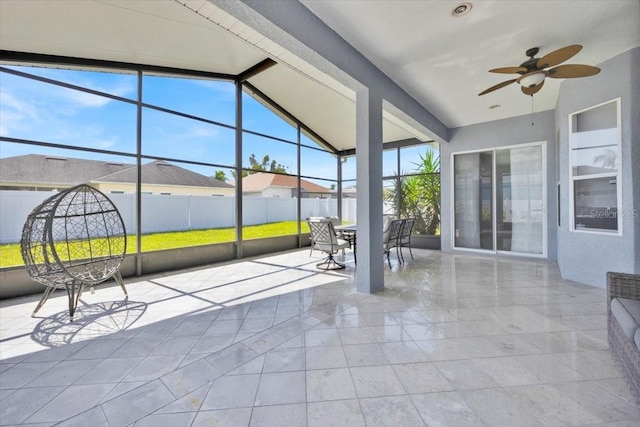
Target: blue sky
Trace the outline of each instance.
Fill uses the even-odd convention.
[[[136,150],[136,105],[0,72],[0,135],[31,140],[102,149],[133,154]],[[143,154],[232,166],[235,162],[235,134],[233,129],[189,119],[143,107],[142,118]],[[235,122],[235,86],[230,82],[151,76],[144,76],[143,81],[143,102],[233,126]],[[96,90],[135,101],[137,97],[137,74],[94,72],[32,67],[9,67],[28,73]],[[281,119],[248,95],[243,96],[243,128],[292,141],[296,141],[296,129]],[[249,166],[248,157],[253,152],[259,161],[265,155],[285,166],[289,173],[297,173],[297,151],[295,146],[245,133],[243,147],[244,166]],[[320,178],[337,179],[335,157],[307,148],[301,148],[301,174]],[[0,146],[0,158],[32,153],[126,162],[133,163],[133,159],[36,147],[2,142]],[[414,163],[419,160],[418,152],[424,153],[425,147],[403,150],[401,171],[409,171],[415,168]],[[385,153],[385,174],[395,173],[397,169],[395,154]],[[349,159],[344,165],[343,179],[355,179],[355,159]],[[180,165],[209,176],[221,168],[202,167]],[[303,144],[315,145],[310,139],[303,137]],[[329,186],[325,181],[319,184]]]

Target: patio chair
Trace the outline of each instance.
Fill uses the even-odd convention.
[[[315,244],[314,239],[313,241],[313,236],[310,236],[309,238],[311,242],[310,248],[310,252],[309,256],[311,257],[312,256]],[[325,218],[323,217],[309,217],[305,219],[308,221],[311,220],[320,220]]]
[[[405,220],[398,219],[392,220],[387,230],[383,230],[383,250],[386,255],[389,266],[391,269],[390,256],[390,252],[392,248],[396,247],[396,255],[399,262],[402,262],[398,250],[400,243],[400,238],[404,221]]]
[[[319,268],[324,268],[325,270],[334,269],[340,269],[345,268],[345,264],[337,262],[334,258],[334,254],[336,254],[342,249],[344,255],[344,249],[350,247],[350,243],[337,237],[333,224],[329,219],[310,219],[307,220],[311,233],[311,238],[315,249],[324,252],[328,255],[326,259],[316,265]]]
[[[403,247],[408,247],[410,251],[411,258],[414,259],[412,252],[411,245],[411,240],[412,230],[415,222],[415,218],[406,218],[402,227],[401,235],[399,240],[400,254],[402,258],[402,262],[404,262],[404,258],[402,250]]]

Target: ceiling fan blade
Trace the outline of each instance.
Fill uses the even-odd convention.
[[[544,84],[544,79],[542,82],[535,86],[528,88],[530,87],[527,87],[521,86],[521,89],[524,94],[528,95],[532,95],[536,93],[542,88]]]
[[[537,61],[536,65],[538,69],[541,69],[557,65],[569,59],[578,53],[582,49],[582,45],[570,45],[552,52],[544,56]]]
[[[520,74],[528,72],[527,68],[518,66],[516,67],[507,67],[492,69],[488,71],[491,72],[496,73],[511,74]]]
[[[508,80],[491,87],[478,94],[478,96],[480,96],[496,90],[506,86],[515,82],[518,79],[511,79],[513,80]]]
[[[570,64],[566,65],[561,65],[548,70],[548,77],[553,78],[575,78],[592,76],[599,73],[601,71],[600,68],[588,65],[576,64]]]

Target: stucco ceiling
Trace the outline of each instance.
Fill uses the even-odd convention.
[[[446,0],[428,1],[318,1],[302,0],[303,4],[356,48],[447,126],[454,127],[530,113],[532,102],[513,85],[482,97],[476,96],[480,91],[510,77],[486,72],[490,68],[515,65],[525,61],[525,49],[538,45],[542,54],[570,44],[583,44],[585,49],[567,63],[596,64],[640,44],[640,4],[639,0],[597,1],[474,1],[472,12],[462,18],[452,18],[451,11],[458,2]],[[342,150],[355,148],[355,96],[352,91],[205,0],[0,0],[0,49],[154,65],[235,75],[270,57],[280,64],[250,79],[251,83],[299,118],[336,148]],[[429,139],[425,130],[414,127],[385,111],[384,142],[415,137],[424,141]],[[534,107],[537,112],[554,108],[560,81],[549,81],[534,98]],[[488,110],[492,104],[500,104],[501,108]]]
[[[640,2],[636,0],[557,0],[551,1],[473,0],[471,11],[463,17],[452,17],[452,10],[464,0],[379,1],[361,0],[301,0],[303,4],[437,117],[448,127],[456,127],[531,113],[531,98],[523,95],[518,85],[514,84],[481,97],[477,93],[514,76],[487,72],[493,68],[518,65],[528,59],[524,52],[531,47],[540,47],[540,56],[568,45],[579,44],[584,46],[583,50],[565,63],[596,65],[620,53],[640,45]],[[554,109],[562,79],[547,79],[542,90],[532,98],[535,111]],[[497,103],[501,108],[488,109]]]

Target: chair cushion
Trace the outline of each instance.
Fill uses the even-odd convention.
[[[619,324],[626,336],[633,341],[636,333],[640,325],[640,300],[636,300],[624,298],[614,298],[611,302],[611,314]]]

